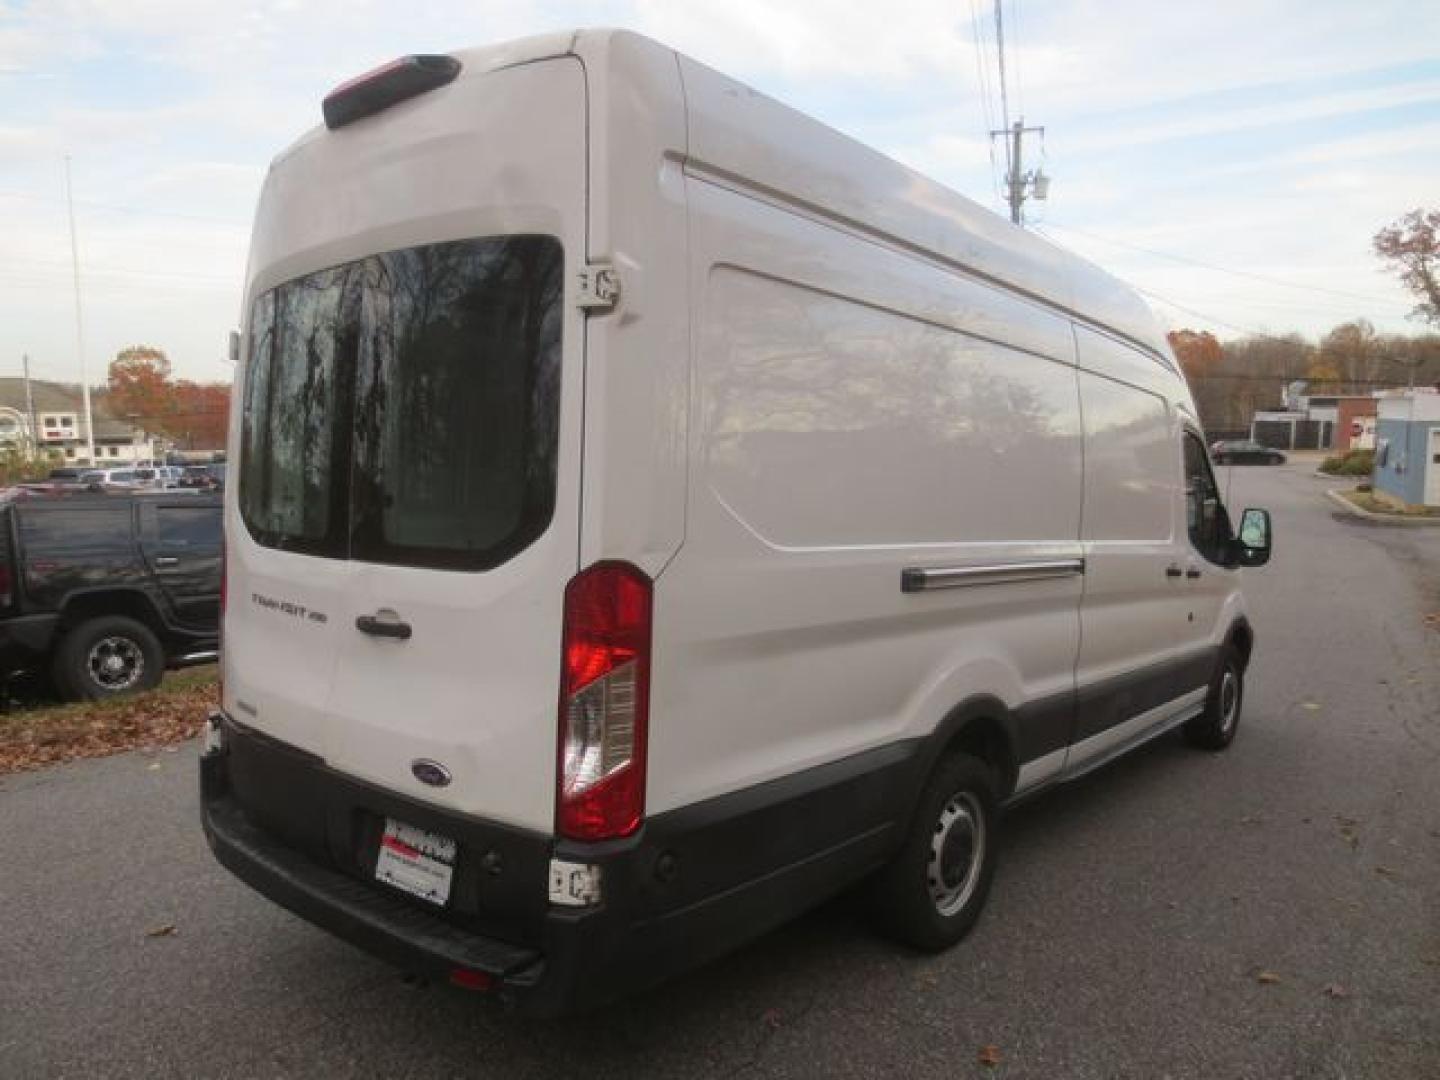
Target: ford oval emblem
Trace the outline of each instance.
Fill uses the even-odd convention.
[[[420,782],[433,787],[441,787],[448,786],[452,779],[450,771],[444,766],[437,762],[427,759],[417,759],[412,762],[412,773]]]

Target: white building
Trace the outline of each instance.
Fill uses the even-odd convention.
[[[151,460],[164,452],[158,441],[134,423],[107,415],[102,408],[95,408],[95,457],[92,462],[88,452],[82,395],[78,387],[38,380],[30,380],[28,400],[24,378],[0,376],[0,449],[14,449],[28,456],[47,457],[59,465],[95,466],[124,465]]]

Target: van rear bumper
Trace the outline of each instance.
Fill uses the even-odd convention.
[[[903,745],[808,772],[804,781],[769,784],[651,818],[634,837],[585,846],[470,819],[363,784],[224,716],[218,716],[224,748],[201,758],[201,815],[207,841],[219,862],[256,890],[299,916],[412,974],[467,985],[456,971],[488,975],[489,989],[528,1016],[554,1016],[594,1008],[708,961],[781,924],[884,863],[899,839],[895,798],[913,789],[914,747]],[[342,836],[365,834],[354,822],[377,813],[460,839],[452,904],[443,911],[394,892],[373,880],[373,853],[353,859]],[[593,907],[564,907],[549,903],[550,857],[600,866],[604,900]],[[478,882],[472,873],[481,854],[503,853],[503,874]]]

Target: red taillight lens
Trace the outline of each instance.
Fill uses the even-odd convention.
[[[644,573],[627,563],[599,563],[571,580],[565,595],[556,832],[565,838],[590,841],[622,837],[633,833],[643,821],[652,620],[652,583]]]
[[[13,601],[13,580],[11,566],[7,563],[0,563],[0,607],[9,608]]]

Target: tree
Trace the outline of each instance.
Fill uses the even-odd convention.
[[[1411,316],[1440,327],[1440,211],[1416,208],[1379,231],[1373,238],[1373,249],[1389,271],[1398,275],[1403,285],[1421,299]]]
[[[1369,319],[1359,318],[1335,327],[1321,341],[1318,357],[1311,365],[1310,375],[1315,381],[1349,383],[1357,391],[1366,392],[1380,381],[1380,371],[1385,358],[1380,339]],[[1337,390],[1332,386],[1325,389]]]
[[[1167,333],[1167,338],[1186,376],[1193,380],[1211,375],[1221,362],[1223,354],[1222,347],[1213,334],[1207,331],[1198,332],[1188,329],[1181,329]]]
[[[154,431],[163,429],[163,418],[174,409],[170,383],[171,364],[162,349],[138,344],[121,350],[109,366],[108,385],[111,408],[117,419],[134,418],[141,427]]]

